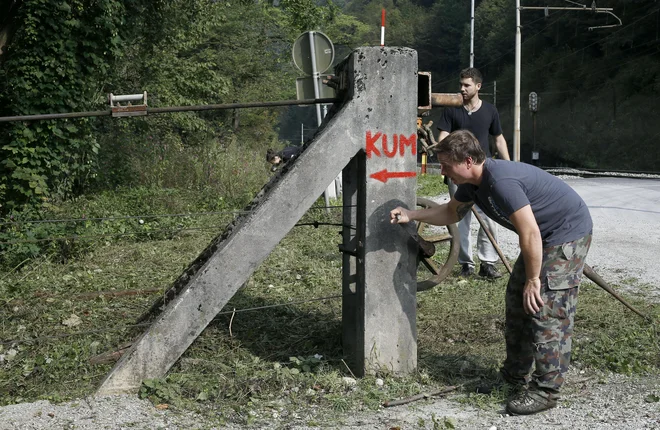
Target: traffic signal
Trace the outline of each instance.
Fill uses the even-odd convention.
[[[534,113],[538,111],[539,105],[539,98],[536,92],[530,92],[529,95],[529,110]]]

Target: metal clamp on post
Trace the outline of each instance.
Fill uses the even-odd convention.
[[[147,116],[147,93],[146,91],[142,94],[116,95],[110,93],[108,97],[113,117]],[[132,104],[133,101],[140,101],[142,104]],[[126,102],[123,106],[120,102]]]

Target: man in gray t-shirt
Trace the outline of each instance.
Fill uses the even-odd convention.
[[[471,202],[477,203],[487,215],[499,224],[511,230],[517,231],[510,219],[511,215],[529,204],[541,235],[543,247],[554,246],[581,238],[592,230],[592,221],[586,204],[572,188],[561,180],[540,169],[528,164],[500,160],[486,159],[483,166],[483,176],[479,187],[468,183],[459,186],[454,196],[457,201],[466,203]]]
[[[487,159],[475,136],[466,129],[450,133],[438,146],[436,152],[446,175],[459,186],[456,193],[448,203],[432,208],[413,211],[399,207],[391,211],[391,223],[404,223],[414,220],[437,225],[448,225],[461,219],[475,203],[496,222],[518,234],[521,252],[514,266],[507,285],[505,335],[507,355],[500,372],[502,382],[514,388],[515,394],[507,403],[507,411],[513,414],[533,414],[556,406],[558,395],[570,362],[572,333],[577,300],[577,292],[591,240],[592,222],[587,206],[575,191],[561,180],[533,166],[509,161]]]

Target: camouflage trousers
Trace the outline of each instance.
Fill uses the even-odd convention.
[[[513,267],[506,291],[506,312],[505,335],[507,356],[502,369],[503,375],[512,382],[527,382],[549,393],[557,393],[562,385],[570,363],[571,353],[571,340],[577,303],[578,287],[581,280],[584,264],[591,242],[592,237],[591,233],[578,240],[543,249],[543,257],[540,277],[541,283],[541,294],[544,304],[538,313],[531,315],[526,314],[523,307],[522,294],[526,280],[525,265],[521,254]],[[535,364],[535,368],[530,380],[529,375]]]

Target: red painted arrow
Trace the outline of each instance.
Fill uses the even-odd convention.
[[[384,183],[388,181],[388,179],[393,178],[415,177],[417,175],[416,172],[388,172],[386,168],[382,170],[377,172],[370,175],[370,177],[380,181]]]

